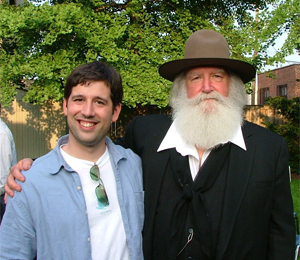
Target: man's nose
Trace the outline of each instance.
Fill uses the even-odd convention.
[[[209,92],[213,91],[211,78],[208,76],[207,76],[203,77],[203,79],[202,92],[207,93],[211,93]]]
[[[94,111],[93,104],[89,102],[85,103],[85,104],[82,110],[82,114],[87,117],[93,116],[94,115]]]

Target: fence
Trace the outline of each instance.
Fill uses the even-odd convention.
[[[11,130],[15,140],[18,160],[26,157],[35,158],[40,156],[48,152],[54,148],[59,137],[67,133],[66,120],[60,103],[56,103],[50,102],[42,106],[23,102],[22,99],[25,94],[23,90],[18,90],[18,93],[11,107],[7,108],[2,108],[1,115],[2,120],[7,123],[8,126]],[[170,112],[170,108],[160,109],[154,106],[138,106],[134,108],[123,107],[119,120],[115,123],[112,124],[110,133],[108,133],[113,140],[124,134],[127,124],[131,121],[134,116],[149,114],[165,114]],[[245,109],[245,117],[247,120],[255,123],[261,125],[263,121],[267,121],[278,124],[282,123],[282,119],[279,115],[275,114],[274,110],[267,106],[247,106]]]

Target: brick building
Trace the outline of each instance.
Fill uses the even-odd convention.
[[[294,64],[288,66],[275,69],[268,72],[263,72],[265,73],[258,74],[257,83],[258,88],[257,89],[257,105],[264,105],[266,98],[271,97],[282,96],[291,99],[295,97],[300,97],[300,64]]]

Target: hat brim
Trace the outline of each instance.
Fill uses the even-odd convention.
[[[246,62],[238,60],[231,59],[215,58],[196,58],[190,59],[185,59],[175,60],[166,63],[160,66],[159,70],[159,74],[164,78],[171,81],[174,81],[175,77],[181,72],[187,69],[190,69],[194,67],[203,66],[207,67],[210,66],[222,67],[227,68],[231,70],[239,76],[244,83],[251,81],[255,76],[256,72],[255,68],[250,64]]]

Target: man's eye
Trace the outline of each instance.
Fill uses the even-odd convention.
[[[221,74],[214,74],[213,77],[215,81],[221,81],[223,79],[223,75]]]
[[[190,79],[193,81],[196,81],[201,79],[201,77],[199,76],[194,76]]]
[[[98,105],[103,105],[105,103],[103,101],[99,100],[98,100],[94,102]]]

